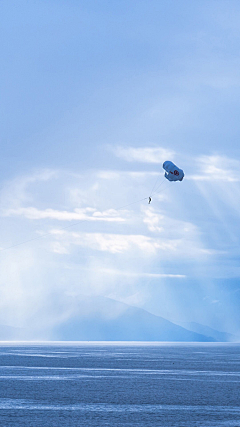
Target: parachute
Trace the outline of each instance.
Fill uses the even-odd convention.
[[[169,161],[165,161],[163,164],[163,168],[166,172],[165,173],[165,178],[169,180],[170,181],[182,181],[184,176],[184,174],[183,170],[177,167],[173,162]]]

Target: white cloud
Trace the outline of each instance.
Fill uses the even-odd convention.
[[[111,149],[117,157],[119,157],[129,162],[155,163],[162,163],[169,158],[173,159],[175,153],[171,150],[159,147],[126,147],[118,146]]]
[[[163,231],[163,229],[162,225],[160,227],[160,224],[162,224],[164,218],[164,216],[155,212],[152,208],[150,210],[150,208],[147,210],[145,210],[145,217],[143,221],[147,224],[149,231],[154,232],[158,232],[158,233]]]
[[[155,258],[161,254],[161,260],[171,259],[177,261],[181,259],[187,262],[197,256],[199,260],[216,253],[205,249],[199,238],[197,229],[180,221],[175,222],[170,219],[165,218],[165,224],[167,229],[161,237],[154,235],[151,237],[146,235],[120,234],[94,232],[88,233],[80,232],[71,232],[61,229],[50,230],[50,234],[58,240],[65,249],[71,245],[86,248],[90,251],[106,252],[112,254],[127,254],[130,258],[136,256],[136,251],[140,251],[146,258],[150,257]],[[172,231],[168,234],[168,229]]]
[[[157,250],[162,250],[175,251],[177,244],[177,242],[162,241],[157,239],[142,235],[127,235],[121,234],[99,233],[86,233],[68,232],[61,230],[52,230],[50,233],[55,236],[62,239],[68,244],[70,243],[79,246],[102,252],[119,253],[130,252],[135,248],[145,253],[146,256],[156,253]]]
[[[38,209],[34,207],[28,207],[24,208],[20,207],[16,209],[9,209],[4,212],[2,216],[22,216],[29,219],[33,220],[46,219],[53,219],[61,221],[73,221],[71,220],[80,221],[95,221],[118,222],[123,222],[124,218],[120,217],[118,211],[111,209],[101,212],[89,207],[81,209],[76,208],[73,212],[55,210],[50,208],[43,210]]]
[[[199,173],[187,176],[186,175],[186,179],[191,179],[198,181],[220,181],[235,182],[240,181],[240,161],[223,156],[215,155],[211,156],[202,156],[196,159],[196,167],[199,171]]]
[[[59,242],[53,242],[52,246],[53,250],[54,253],[61,254],[68,254],[69,252],[65,246]]]
[[[114,275],[118,275],[126,277],[145,278],[157,279],[166,278],[184,278],[187,276],[185,275],[180,274],[160,273],[151,273],[137,272],[125,271],[113,269],[99,269],[99,272],[105,274]]]
[[[42,170],[33,172],[22,176],[20,176],[5,183],[1,189],[0,197],[1,205],[1,209],[11,206],[12,207],[17,207],[21,204],[33,199],[33,195],[31,193],[30,188],[35,186],[39,183],[45,184],[47,182],[59,179],[59,172],[55,170],[42,169]]]

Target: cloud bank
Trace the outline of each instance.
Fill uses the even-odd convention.
[[[171,318],[173,310],[182,320],[182,313],[186,312],[196,320],[201,321],[201,311],[193,313],[190,307],[186,309],[186,302],[191,299],[197,305],[196,296],[205,304],[220,306],[219,290],[214,286],[209,295],[209,281],[222,278],[233,277],[239,275],[239,268],[230,249],[234,223],[227,225],[224,236],[219,230],[222,226],[222,215],[228,215],[230,211],[238,217],[240,210],[234,194],[239,165],[237,161],[218,155],[188,159],[186,178],[180,185],[168,185],[153,197],[152,205],[148,205],[146,200],[138,202],[138,197],[148,193],[157,174],[148,170],[139,172],[133,169],[128,172],[103,170],[87,171],[85,175],[58,170],[41,171],[7,182],[1,192],[1,216],[4,229],[1,241],[2,248],[26,240],[26,236],[43,238],[35,242],[29,242],[2,253],[2,274],[0,287],[1,301],[0,323],[23,327],[31,321],[36,331],[39,327],[38,318],[42,316],[49,325],[56,325],[70,308],[66,306],[62,313],[63,295],[84,295],[109,297],[125,303],[145,308],[153,313]],[[195,297],[187,291],[189,279],[195,283]],[[222,179],[211,179],[211,187],[205,177],[210,177],[220,174]],[[227,175],[230,167],[233,180],[228,181],[222,178]],[[117,204],[127,206],[119,210],[111,207]],[[200,179],[192,179],[192,167]],[[146,163],[153,164],[152,157],[145,157]],[[227,198],[224,188],[229,185]],[[143,152],[136,150],[140,159]],[[213,197],[215,201],[214,206],[210,203]]]

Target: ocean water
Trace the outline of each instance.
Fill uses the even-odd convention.
[[[240,426],[240,344],[184,344],[158,343],[154,344],[132,343],[117,343],[113,344],[101,343],[64,343],[29,345],[8,344],[1,343],[0,348],[0,427],[74,426],[93,427],[109,426],[114,427],[127,426],[150,427],[159,426],[163,427],[224,426]]]

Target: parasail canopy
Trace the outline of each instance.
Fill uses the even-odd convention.
[[[173,162],[169,161],[165,161],[163,164],[163,168],[166,172],[165,173],[165,178],[169,180],[170,181],[182,181],[184,176],[184,174],[183,170],[177,167]]]

